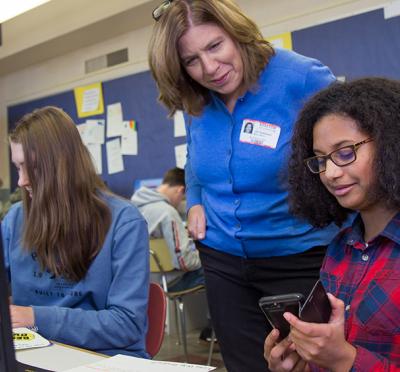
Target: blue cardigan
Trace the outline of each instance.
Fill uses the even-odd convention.
[[[206,236],[203,243],[213,248],[233,255],[245,257],[261,257],[280,256],[299,253],[317,245],[324,245],[330,242],[338,230],[333,225],[323,230],[314,229],[308,224],[295,218],[289,213],[287,198],[287,164],[290,153],[290,142],[295,121],[298,114],[306,99],[335,80],[330,70],[315,59],[311,59],[289,51],[278,49],[260,76],[258,86],[248,92],[238,100],[232,114],[227,109],[223,102],[215,94],[211,94],[211,102],[205,107],[201,116],[193,118],[187,127],[188,147],[188,157],[185,169],[187,186],[187,208],[200,204],[205,207],[207,224]],[[280,126],[280,134],[276,148],[265,147],[240,141],[240,136],[245,120],[256,120]]]

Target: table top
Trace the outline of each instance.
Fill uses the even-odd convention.
[[[36,348],[19,350],[16,353],[17,360],[23,363],[42,368],[57,371],[64,371],[101,360],[107,357],[107,356],[90,351],[67,345],[53,342],[50,346],[40,348]]]

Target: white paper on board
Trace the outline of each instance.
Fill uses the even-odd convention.
[[[138,139],[137,132],[134,127],[131,127],[129,121],[124,121],[123,124],[123,131],[121,139],[121,151],[123,155],[137,155],[138,153]]]
[[[124,166],[123,161],[121,150],[120,139],[119,138],[109,141],[106,142],[107,163],[108,169],[108,174],[112,174],[120,172],[124,170]]]
[[[86,123],[82,123],[84,124],[77,124],[77,128],[81,138],[84,144],[86,144],[86,127],[87,127]]]
[[[175,146],[175,152],[176,166],[183,169],[186,163],[187,148],[187,144],[181,144],[183,145],[179,145]]]
[[[104,144],[105,138],[105,120],[103,119],[98,119],[94,120],[86,120],[85,137],[86,143],[97,144]]]
[[[85,145],[88,149],[90,153],[93,162],[96,169],[96,173],[98,174],[102,174],[102,159],[101,148],[101,144],[89,143]]]
[[[175,112],[174,117],[174,137],[177,137],[186,136],[185,119],[182,111],[179,110]]]
[[[82,106],[82,110],[81,110],[83,113],[95,111],[98,109],[100,101],[100,88],[96,87],[96,88],[89,89],[84,91],[83,96]]]
[[[123,125],[123,121],[122,106],[120,102],[119,102],[107,106],[107,137],[121,136],[122,135]]]

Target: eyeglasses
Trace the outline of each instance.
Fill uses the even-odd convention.
[[[157,21],[160,19],[162,15],[163,15],[174,0],[165,0],[167,1],[163,1],[158,7],[153,10],[152,15],[154,20]]]
[[[305,159],[304,161],[310,171],[315,174],[318,174],[326,171],[326,165],[328,159],[332,161],[336,166],[342,167],[350,164],[357,160],[357,156],[356,154],[359,147],[364,144],[373,141],[371,137],[360,142],[350,145],[339,148],[326,155],[316,156]]]

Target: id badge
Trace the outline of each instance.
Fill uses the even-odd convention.
[[[240,136],[240,142],[261,146],[270,148],[275,149],[277,145],[279,138],[281,129],[278,125],[256,120],[250,119],[244,119],[242,125]]]

